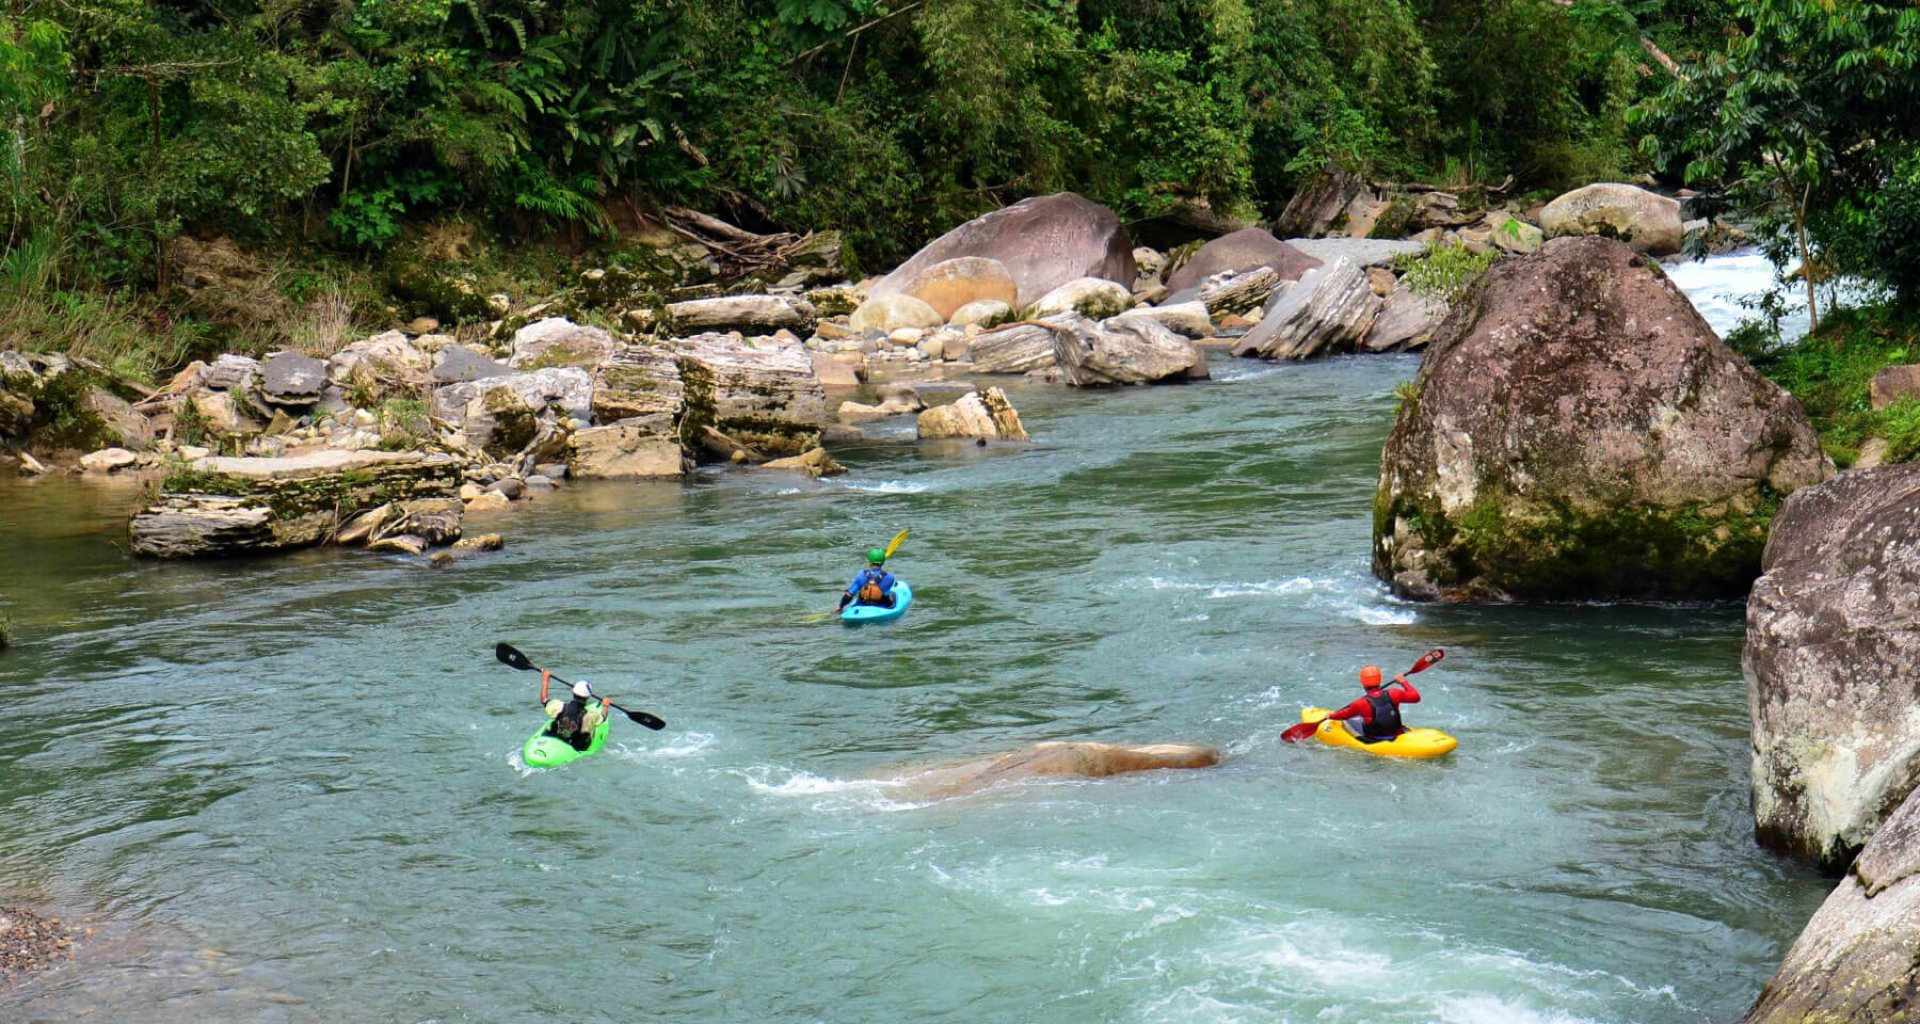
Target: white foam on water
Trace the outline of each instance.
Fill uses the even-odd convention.
[[[615,747],[614,752],[620,759],[639,762],[676,761],[701,756],[717,743],[716,735],[709,733],[677,733],[675,741],[655,746],[644,744],[631,745],[623,743]]]
[[[742,774],[750,789],[765,795],[786,799],[810,799],[816,801],[816,808],[824,810],[855,808],[885,811],[909,810],[924,807],[925,803],[904,801],[893,798],[893,781],[883,779],[845,779],[825,777],[794,769],[763,765],[748,768]]]
[[[1202,592],[1207,600],[1230,600],[1246,598],[1296,598],[1304,594],[1306,606],[1372,625],[1412,625],[1420,619],[1416,606],[1383,594],[1370,577],[1351,576],[1339,577],[1296,576],[1284,579],[1252,580],[1183,580],[1151,575],[1121,586],[1143,586],[1147,589]]]
[[[929,489],[928,484],[896,480],[874,482],[854,481],[836,481],[831,485],[850,490],[872,493],[891,494],[912,494],[923,493]]]
[[[1519,1004],[1512,1000],[1488,995],[1467,995],[1455,997],[1443,997],[1436,1000],[1434,1005],[1435,1019],[1440,1024],[1598,1024],[1590,1018],[1552,1011],[1542,1011]]]
[[[1458,938],[1392,922],[1316,912],[1283,921],[1223,921],[1216,941],[1177,959],[1149,953],[1143,962],[1121,967],[1110,981],[1142,986],[1136,1019],[1179,1022],[1322,1021],[1343,1024],[1632,1024],[1632,1012],[1599,1010],[1610,994],[1672,999],[1671,988],[1649,989],[1607,972],[1573,970],[1552,962],[1536,962],[1514,951],[1471,946]],[[1389,991],[1355,982],[1364,978],[1393,978]]]
[[[1230,363],[1219,363],[1210,365],[1209,370],[1212,382],[1221,383],[1245,382],[1286,371],[1287,367],[1250,360],[1237,360]]]

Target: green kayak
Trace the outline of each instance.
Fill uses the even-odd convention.
[[[588,747],[583,750],[575,749],[571,743],[549,735],[545,724],[523,744],[523,759],[529,767],[548,767],[559,766],[598,753],[606,743],[611,725],[610,718],[602,721],[596,728]]]

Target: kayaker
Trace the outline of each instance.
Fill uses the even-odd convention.
[[[855,575],[840,600],[838,608],[843,611],[850,603],[857,602],[861,604],[892,608],[895,602],[893,594],[896,578],[883,568],[886,557],[885,550],[874,548],[867,553],[868,566]]]
[[[542,696],[546,713],[551,720],[547,730],[550,735],[570,743],[576,750],[584,750],[591,744],[594,733],[606,717],[606,705],[594,695],[589,682],[583,679],[572,684],[571,700],[546,699],[550,673],[542,671]]]
[[[1387,686],[1383,687],[1381,670],[1375,665],[1366,665],[1360,671],[1360,681],[1365,690],[1364,696],[1325,717],[1330,720],[1348,720],[1359,717],[1362,724],[1355,734],[1364,743],[1375,743],[1393,739],[1407,731],[1397,706],[1420,702],[1422,696],[1411,685],[1404,674],[1395,676]]]

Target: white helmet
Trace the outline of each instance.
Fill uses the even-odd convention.
[[[574,697],[582,699],[586,699],[594,694],[587,680],[582,679],[574,683],[571,691]]]

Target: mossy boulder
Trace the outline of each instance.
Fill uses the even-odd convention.
[[[1920,933],[1920,798],[1910,796],[1878,831],[1793,943],[1778,969],[1740,1024],[1885,1024],[1914,1020],[1920,1003],[1920,958],[1915,955],[1914,936]]]
[[[150,557],[179,558],[266,553],[313,545],[329,540],[346,520],[364,510],[392,502],[454,497],[461,480],[461,466],[447,455],[326,450],[288,458],[208,458],[178,467],[168,475],[158,499],[132,514],[129,527],[132,551]]]
[[[738,335],[713,332],[678,340],[675,352],[684,398],[680,436],[695,437],[703,427],[710,427],[769,456],[799,455],[819,445],[826,419],[825,394],[805,347],[797,340],[770,338],[747,340]]]
[[[1585,237],[1550,240],[1538,254],[1498,263],[1447,316],[1409,389],[1383,452],[1374,515],[1373,570],[1402,596],[1424,600],[1739,597],[1758,575],[1769,522],[1784,497],[1834,472],[1800,404],[1726,347],[1656,264],[1618,241]]]
[[[387,285],[394,295],[404,301],[411,312],[434,317],[448,323],[490,319],[492,314],[487,302],[487,295],[475,274],[460,265],[399,258],[387,267]]]
[[[1850,470],[1788,499],[1768,540],[1763,574],[1749,594],[1744,657],[1752,725],[1751,781],[1757,835],[1763,845],[1834,871],[1842,870],[1920,783],[1920,612],[1920,463]]]

